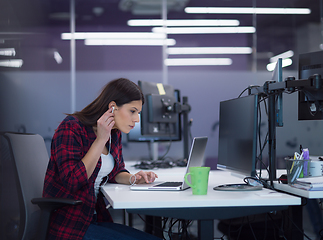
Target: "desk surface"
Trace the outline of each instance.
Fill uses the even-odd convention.
[[[111,205],[115,209],[148,209],[152,208],[156,209],[161,208],[184,208],[207,207],[239,207],[274,206],[280,206],[301,205],[301,199],[297,197],[267,189],[256,191],[217,191],[213,190],[213,187],[221,184],[238,183],[242,183],[243,179],[233,175],[229,172],[221,170],[216,170],[214,171],[210,171],[209,181],[208,194],[203,196],[192,195],[192,190],[188,189],[176,192],[166,191],[134,191],[130,190],[128,185],[114,184],[108,184],[103,187],[103,193]],[[165,181],[182,181],[185,170],[185,168],[173,168],[171,169],[159,169],[155,171],[159,176],[158,180]],[[126,162],[128,170],[133,173],[139,171],[131,167],[131,163]]]

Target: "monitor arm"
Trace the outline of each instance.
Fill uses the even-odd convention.
[[[183,95],[182,104],[178,103],[175,103],[174,107],[174,111],[181,114],[183,117],[183,145],[184,159],[186,159],[187,160],[189,156],[189,145],[188,141],[189,137],[188,138],[189,131],[189,127],[188,114],[191,110],[191,106],[188,103],[188,97]]]
[[[273,185],[273,181],[277,179],[276,174],[276,131],[277,121],[276,117],[277,109],[275,98],[276,96],[285,91],[287,91],[291,93],[297,90],[319,91],[323,92],[323,80],[320,75],[316,74],[306,79],[301,79],[297,80],[293,77],[289,77],[285,79],[286,80],[281,82],[269,81],[265,82],[262,87],[252,88],[249,89],[249,94],[256,94],[266,96],[268,97],[268,140],[269,154],[268,152],[269,160],[269,180],[271,185]],[[319,110],[323,111],[322,109]]]

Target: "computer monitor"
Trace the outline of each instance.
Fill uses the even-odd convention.
[[[218,165],[218,168],[223,168],[233,170],[248,176],[256,176],[257,139],[257,126],[258,116],[257,112],[258,106],[258,95],[249,95],[247,96],[220,102],[219,129]]]
[[[298,106],[298,120],[323,120],[323,93],[322,89],[323,85],[321,78],[323,77],[323,51],[319,51],[299,55],[299,70],[298,68],[299,79],[307,79],[311,78],[312,86],[307,86],[303,88],[299,91]]]
[[[138,84],[142,90],[145,98],[145,103],[143,106],[140,116],[140,123],[136,123],[135,127],[128,133],[127,138],[129,142],[151,142],[174,141],[181,141],[181,118],[179,113],[177,112],[176,107],[180,102],[180,91],[175,89],[170,85],[158,83],[139,81]]]

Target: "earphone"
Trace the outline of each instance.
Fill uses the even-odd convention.
[[[110,150],[111,148],[111,136],[110,134],[109,143],[109,148]],[[116,107],[112,106],[112,114],[114,112],[115,108]],[[109,153],[110,153],[110,151],[109,149]]]

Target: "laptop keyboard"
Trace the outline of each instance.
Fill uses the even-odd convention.
[[[162,183],[154,186],[157,187],[161,187],[159,186],[168,187],[175,187],[183,185],[182,184],[182,182],[166,182]]]

